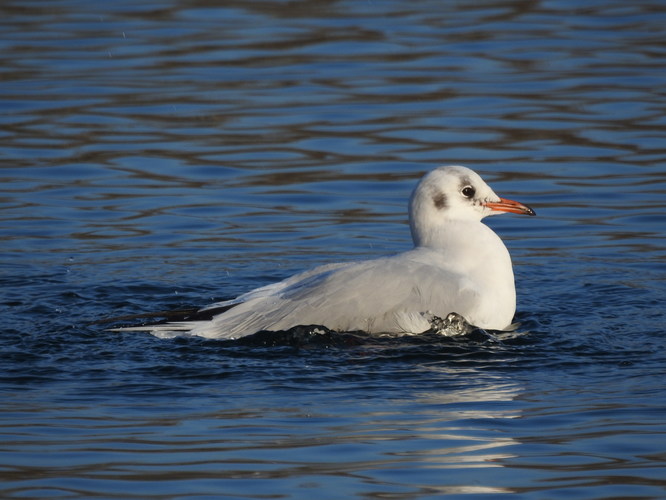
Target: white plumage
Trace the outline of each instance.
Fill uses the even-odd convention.
[[[233,300],[215,304],[206,309],[230,306],[227,310],[207,321],[195,321],[125,328],[120,330],[143,330],[159,336],[194,335],[210,338],[235,339],[263,330],[278,331],[301,325],[322,325],[337,331],[364,331],[370,333],[421,333],[430,329],[433,316],[443,318],[453,311],[461,315],[470,323],[481,328],[500,330],[510,325],[515,311],[516,300],[513,271],[508,251],[499,237],[481,221],[485,216],[508,212],[534,215],[534,211],[525,205],[501,198],[472,170],[460,166],[439,167],[423,177],[412,194],[409,207],[410,225],[415,248],[393,256],[359,262],[324,265],[279,282],[253,290]]]

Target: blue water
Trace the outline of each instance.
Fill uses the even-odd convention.
[[[62,2],[5,2],[0,8],[0,303],[4,325],[0,339],[0,498],[253,498],[545,498],[666,498],[665,281],[666,122],[664,113],[664,31],[666,12],[659,2],[239,2],[220,7],[198,2]],[[164,340],[146,334],[107,332],[111,318],[208,305],[322,263],[377,257],[410,248],[405,202],[418,177],[437,165],[458,163],[479,171],[499,195],[533,205],[539,217],[502,216],[488,221],[511,248],[518,290],[517,331],[450,340],[434,335],[387,339],[300,330],[225,342],[193,338]]]

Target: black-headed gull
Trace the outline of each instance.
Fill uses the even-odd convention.
[[[396,255],[366,261],[324,265],[296,275],[277,283],[258,288],[229,301],[217,303],[205,309],[221,308],[222,312],[205,321],[187,321],[119,329],[147,331],[159,336],[193,335],[221,339],[235,339],[264,330],[281,331],[300,325],[322,325],[334,331],[364,331],[368,333],[421,333],[430,329],[433,318],[444,318],[451,312],[459,313],[471,324],[484,329],[502,330],[510,325],[515,313],[516,299],[513,271],[509,252],[497,234],[481,222],[484,217],[509,212],[520,214],[536,215],[529,206],[497,196],[475,171],[461,166],[438,167],[424,176],[413,191],[409,204],[409,217],[414,249]]]

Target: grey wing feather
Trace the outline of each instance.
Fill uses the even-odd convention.
[[[466,309],[474,303],[473,290],[466,286],[461,276],[446,269],[410,259],[387,258],[372,261],[325,266],[297,276],[283,282],[258,289],[239,298],[242,302],[209,322],[193,325],[192,334],[218,338],[235,338],[264,330],[284,330],[298,325],[317,324],[339,331],[361,330],[369,332],[408,332],[419,333],[428,329],[427,314],[445,315],[453,311],[454,303],[457,309]],[[465,316],[466,310],[456,311]]]

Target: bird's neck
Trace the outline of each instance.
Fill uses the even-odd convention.
[[[458,263],[461,267],[469,269],[483,267],[496,267],[507,269],[513,278],[510,256],[504,244],[494,231],[480,221],[458,221],[452,220],[437,226],[431,226],[426,230],[421,230],[417,227],[412,227],[412,231],[415,247],[424,247],[435,251],[447,259]]]
[[[465,246],[475,243],[477,239],[482,239],[488,237],[487,233],[493,231],[484,224],[479,221],[459,220],[451,220],[441,221],[442,223],[436,225],[430,224],[426,226],[420,225],[411,220],[411,231],[413,240],[415,247],[427,247],[435,250],[442,249],[448,249],[460,245]]]
[[[496,321],[497,310],[510,316],[501,320],[509,323],[515,310],[516,298],[513,270],[509,253],[499,236],[487,226],[479,221],[446,222],[447,223],[423,233],[415,233],[414,238],[416,248],[415,253],[427,252],[430,256],[428,261],[436,261],[438,267],[449,270],[452,274],[463,278],[462,283],[471,290],[484,290],[488,292],[483,295],[486,299],[480,307],[484,311],[482,315],[486,320]]]

